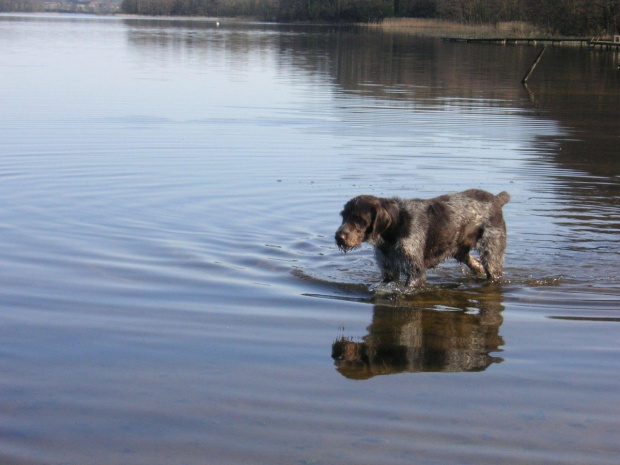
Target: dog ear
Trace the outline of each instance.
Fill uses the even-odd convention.
[[[383,206],[379,205],[376,208],[374,221],[372,227],[372,232],[371,234],[372,240],[376,240],[382,232],[383,233],[391,224],[392,220],[391,216],[388,212]]]

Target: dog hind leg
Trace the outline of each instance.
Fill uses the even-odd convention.
[[[477,276],[485,276],[486,272],[484,267],[480,261],[470,255],[470,248],[468,247],[463,248],[456,254],[455,259],[460,262],[464,264]]]
[[[486,228],[477,244],[477,248],[480,253],[480,260],[485,271],[488,279],[495,281],[499,279],[502,275],[503,264],[506,245],[506,236],[505,229],[495,228]]]

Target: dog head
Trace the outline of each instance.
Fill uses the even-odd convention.
[[[362,242],[369,241],[375,241],[385,230],[389,228],[392,222],[392,218],[389,212],[386,204],[386,200],[367,195],[363,195],[354,198],[345,204],[343,211],[341,213],[343,220],[335,235],[335,240],[339,249],[346,253],[348,251],[361,246]]]

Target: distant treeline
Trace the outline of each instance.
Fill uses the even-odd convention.
[[[521,21],[533,24],[554,34],[576,36],[619,33],[620,29],[620,0],[122,0],[122,11],[130,14],[155,15],[217,16],[248,16],[265,20],[284,21],[353,22],[377,21],[389,17],[407,17],[443,19],[468,24],[493,24],[506,21]],[[43,11],[44,0],[0,0],[0,11]]]
[[[0,0],[0,12],[49,12],[72,13],[90,13],[105,14],[120,12],[120,0],[38,0]]]
[[[264,20],[285,21],[357,22],[376,21],[394,14],[394,0],[122,0],[122,10],[127,13],[163,15],[193,15],[216,16],[247,16],[259,18]]]
[[[617,33],[620,29],[620,0],[122,0],[122,10],[127,13],[154,15],[250,16],[266,20],[285,21],[297,21],[360,22],[377,21],[387,17],[409,17],[442,19],[471,24],[492,24],[505,21],[522,21],[534,24],[552,33],[565,35],[582,36],[605,33]]]
[[[0,0],[0,12],[37,12],[44,11],[45,7],[43,0]]]

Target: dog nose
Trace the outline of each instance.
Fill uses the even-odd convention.
[[[344,244],[346,238],[346,234],[345,233],[341,231],[337,231],[335,237],[336,243],[339,245]]]

